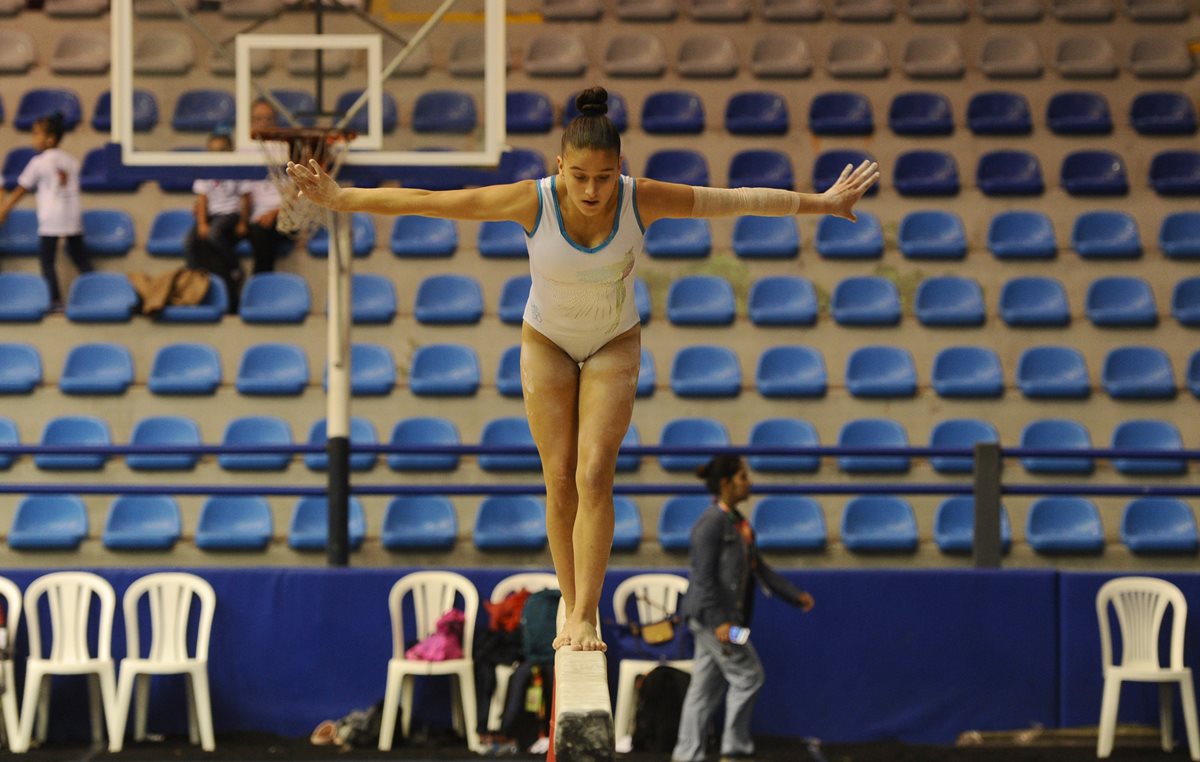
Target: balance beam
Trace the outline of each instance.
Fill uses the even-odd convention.
[[[608,683],[605,653],[598,651],[573,651],[563,647],[555,653],[554,703],[550,735],[551,747],[547,758],[548,762],[612,762],[614,755],[614,729]]]

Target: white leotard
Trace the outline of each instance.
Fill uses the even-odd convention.
[[[523,320],[562,349],[577,362],[581,363],[618,335],[640,322],[634,299],[634,274],[637,260],[643,252],[644,230],[636,209],[636,184],[633,178],[621,175],[618,187],[617,208],[613,228],[608,237],[596,247],[586,248],[571,240],[565,229],[557,199],[555,175],[539,180],[539,210],[533,231],[526,236],[532,282]]]

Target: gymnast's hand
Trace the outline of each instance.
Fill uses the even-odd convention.
[[[288,161],[287,172],[300,192],[301,196],[320,206],[336,210],[342,189],[332,177],[322,170],[319,164],[314,160],[310,160],[308,166]]]
[[[829,206],[828,214],[847,219],[855,223],[857,219],[852,209],[865,193],[879,179],[878,163],[865,160],[856,168],[848,163],[836,182],[821,195]]]

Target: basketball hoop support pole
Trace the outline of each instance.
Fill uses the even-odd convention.
[[[347,567],[349,555],[349,466],[350,372],[350,294],[352,265],[351,222],[348,214],[331,211],[326,212],[329,233],[327,303],[327,407],[326,418],[328,469],[328,527],[327,560],[330,566]]]

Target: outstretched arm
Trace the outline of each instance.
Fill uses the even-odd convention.
[[[18,184],[9,196],[5,198],[3,189],[0,187],[0,225],[4,224],[11,210],[20,200],[26,193],[25,189]]]
[[[538,206],[536,183],[530,181],[460,190],[438,191],[404,188],[363,189],[342,187],[313,161],[307,166],[289,162],[287,171],[302,195],[318,205],[338,211],[365,212],[378,214],[399,215],[409,214],[443,218],[486,221],[517,221],[527,230],[532,229],[536,221]]]
[[[865,161],[857,167],[848,164],[836,182],[822,194],[802,193],[779,189],[745,188],[726,189],[699,187],[642,179],[638,181],[639,214],[647,225],[660,218],[718,217],[750,215],[769,216],[788,216],[798,214],[829,214],[855,221],[854,206],[863,195],[879,178],[878,163]]]

